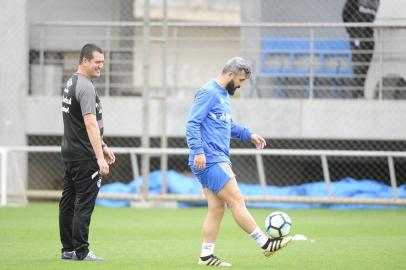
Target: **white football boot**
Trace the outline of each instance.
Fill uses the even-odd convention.
[[[277,251],[281,249],[287,245],[292,239],[294,237],[290,236],[285,236],[285,237],[273,239],[269,239],[268,242],[269,242],[267,247],[268,248],[264,249],[263,254],[267,257],[271,256],[272,255]]]
[[[232,266],[230,263],[223,261],[215,256],[213,255],[206,257],[205,260],[202,260],[202,258],[199,258],[198,263],[198,265],[207,266],[213,266],[224,267],[228,267]]]

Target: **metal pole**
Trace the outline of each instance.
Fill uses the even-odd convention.
[[[321,157],[324,180],[326,185],[327,195],[328,193],[328,198],[332,198],[333,197],[331,187],[331,182],[328,165],[327,157],[324,155],[321,156]]]
[[[382,90],[383,86],[383,51],[384,53],[383,43],[382,28],[378,28],[378,33],[380,46],[379,59],[379,87],[379,92],[378,90],[379,96],[379,100],[382,100],[383,96]]]
[[[310,30],[310,65],[309,84],[309,98],[312,99],[313,99],[314,95],[314,64],[315,66],[314,59],[314,30],[312,27]]]
[[[109,25],[106,29],[106,37],[107,41],[106,48],[105,52],[106,50],[105,56],[106,54],[105,63],[106,63],[105,70],[105,94],[106,96],[110,96],[110,60],[111,42],[111,28]]]
[[[150,65],[149,61],[150,57],[150,52],[149,48],[150,44],[150,4],[149,0],[144,0],[143,30],[143,90],[142,94],[143,106],[142,104],[143,112],[143,119],[142,148],[149,148],[150,145],[149,140],[149,81]],[[143,187],[143,191],[142,193],[145,197],[148,193],[149,163],[150,159],[148,154],[146,153],[142,155],[142,165]]]
[[[40,33],[40,56],[39,54],[40,59],[39,60],[41,68],[43,67],[44,63],[44,58],[45,42],[44,40],[45,36],[45,32],[44,28],[41,28]]]
[[[178,40],[178,29],[177,27],[173,27],[173,32],[172,36],[173,42],[173,51],[172,55],[173,59],[173,74],[172,74],[174,82],[173,83],[173,88],[175,92],[178,92],[178,77],[179,72],[177,72],[178,70],[178,51],[179,47]]]
[[[396,175],[395,170],[394,161],[392,156],[388,156],[388,162],[390,178],[391,185],[392,189],[393,198],[395,201],[398,197],[397,194],[397,190]]]
[[[135,181],[139,176],[139,170],[138,161],[136,153],[130,153],[131,166],[132,170],[133,178]],[[139,193],[140,193],[138,189],[137,191]]]
[[[2,150],[0,151],[1,155],[1,184],[1,200],[0,205],[2,206],[6,206],[7,204],[7,156],[8,154],[6,150]]]
[[[162,130],[161,133],[161,148],[168,148],[167,138],[167,134],[166,130],[167,126],[166,120],[167,112],[167,86],[167,56],[168,36],[167,13],[167,0],[163,0],[163,21],[162,32],[163,36],[162,53],[162,85],[163,97],[161,101],[162,102],[161,111]],[[164,153],[161,157],[161,164],[162,186],[162,191],[161,189],[162,194],[167,194],[167,181],[168,159],[168,155]]]
[[[261,154],[256,154],[257,172],[258,172],[259,180],[261,187],[263,196],[267,194],[266,185],[267,187],[265,176],[265,172],[264,168],[263,159]]]
[[[45,69],[44,65],[45,57],[45,40],[44,42],[45,35],[45,31],[43,27],[42,26],[40,33],[40,51],[39,60],[41,76],[41,87],[44,88],[45,86]],[[34,94],[33,92],[32,94]],[[41,94],[41,91],[40,92]]]

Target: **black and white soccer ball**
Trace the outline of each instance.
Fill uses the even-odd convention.
[[[265,229],[268,234],[271,238],[279,238],[288,235],[291,229],[292,223],[291,219],[286,213],[282,212],[274,212],[267,216],[265,220]]]

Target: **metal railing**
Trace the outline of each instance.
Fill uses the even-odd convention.
[[[260,44],[263,37],[281,36],[282,31],[288,37],[302,37],[310,40],[309,56],[307,62],[299,64],[307,66],[309,70],[306,77],[300,76],[305,83],[299,83],[291,78],[284,86],[293,93],[303,93],[297,96],[286,96],[290,97],[313,98],[321,97],[340,98],[351,98],[350,91],[364,91],[358,86],[351,85],[351,81],[340,82],[340,91],[343,95],[335,94],[336,84],[330,82],[325,86],[316,86],[317,78],[314,41],[319,38],[325,38],[325,32],[340,32],[339,36],[333,34],[327,38],[339,38],[348,39],[343,29],[347,27],[366,28],[374,28],[376,32],[375,41],[375,50],[361,50],[357,52],[360,56],[374,53],[374,76],[383,78],[387,58],[404,58],[404,54],[398,51],[393,51],[393,46],[383,47],[393,43],[403,44],[406,40],[399,34],[396,38],[402,38],[397,41],[390,40],[390,36],[385,34],[385,30],[406,30],[405,23],[262,23],[208,23],[174,22],[83,22],[50,21],[33,23],[30,27],[38,32],[38,57],[35,61],[39,64],[41,71],[46,63],[45,54],[49,50],[48,45],[55,41],[60,42],[63,37],[46,33],[48,29],[70,28],[77,29],[85,28],[98,29],[97,35],[93,37],[78,35],[74,37],[76,41],[84,42],[90,38],[100,42],[105,49],[106,59],[105,71],[102,76],[103,80],[97,85],[104,90],[105,95],[135,94],[131,91],[137,91],[139,96],[148,83],[150,89],[158,92],[165,88],[164,93],[180,94],[187,89],[197,89],[200,85],[202,76],[209,78],[213,75],[211,69],[222,64],[224,59],[214,60],[219,59],[218,55],[239,54],[254,62],[257,71],[261,70],[261,63],[259,59],[261,52]],[[406,86],[385,86],[381,78],[377,84],[377,91],[369,94],[367,98],[373,98],[375,94],[377,99],[395,99],[394,92],[404,92]],[[137,76],[148,78],[154,64],[160,65],[160,72],[151,82],[140,80],[139,86],[134,82],[135,72],[137,68],[141,69]],[[133,60],[137,58],[113,59],[112,55],[115,51],[132,55],[137,55],[142,52],[144,63],[139,58],[139,66],[135,67]],[[198,58],[186,58],[193,52],[207,52],[204,57],[208,59],[213,55],[213,67],[208,66]],[[253,83],[252,88],[256,87],[263,93],[278,87],[276,83],[267,81],[258,85]],[[156,63],[148,60],[158,53],[162,53],[162,63]],[[122,35],[118,30],[124,28],[133,29],[133,35]],[[367,74],[353,74],[352,79],[367,80]],[[259,32],[256,36],[244,37],[243,30]],[[374,91],[371,87],[376,88],[373,81],[366,86],[368,92]],[[223,49],[224,42],[228,42],[236,48]],[[134,70],[117,67],[121,65],[132,66]],[[352,62],[350,66],[355,67],[365,63]],[[159,86],[154,86],[152,82],[159,82]],[[208,48],[206,43],[215,44]],[[182,47],[182,44],[189,44],[189,47]],[[190,66],[196,72],[191,74]],[[249,94],[254,95],[257,88]],[[152,48],[153,43],[159,47]],[[187,35],[181,32],[186,29]],[[275,95],[271,97],[287,97]],[[264,34],[267,30],[271,34]],[[257,78],[261,77],[259,71]],[[334,94],[323,95],[330,92]],[[243,43],[249,41],[249,45]]]
[[[363,204],[400,205],[406,205],[406,199],[398,198],[396,174],[393,158],[406,158],[406,152],[384,151],[353,151],[331,150],[279,150],[265,149],[260,151],[253,149],[232,149],[231,154],[235,156],[256,156],[256,165],[259,177],[258,182],[262,187],[262,193],[254,196],[246,196],[247,201],[291,202],[299,202],[329,204],[342,204],[340,203]],[[335,197],[332,192],[330,175],[328,161],[328,157],[386,157],[388,166],[392,191],[392,198],[357,198]],[[266,185],[266,177],[262,157],[264,156],[308,156],[319,157],[323,171],[324,180],[327,196],[323,197],[285,196],[273,196],[267,195],[265,191]],[[202,195],[180,194],[168,194],[166,190],[165,176],[162,184],[163,189],[161,194],[157,195],[152,195],[148,194],[148,179],[143,180],[143,187],[138,194],[127,194],[101,193],[98,198],[113,199],[127,199],[137,201],[150,201],[163,200],[186,201],[200,201],[204,200]],[[50,146],[18,146],[14,147],[0,147],[1,161],[1,165],[0,193],[1,197],[0,206],[7,206],[7,180],[8,157],[11,152],[37,153],[43,152],[48,153],[55,153],[60,152],[60,147]],[[112,148],[115,153],[120,154],[129,154],[132,158],[132,169],[135,179],[139,172],[137,162],[137,155],[142,155],[152,157],[158,157],[172,155],[188,155],[188,149],[178,148]],[[29,198],[59,198],[61,195],[61,191],[46,190],[25,190],[23,194]],[[161,168],[168,168],[163,163]]]

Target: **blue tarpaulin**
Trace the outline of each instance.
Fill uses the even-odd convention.
[[[392,190],[390,186],[384,184],[374,180],[358,180],[348,177],[331,183],[331,189],[334,197],[359,198],[392,198]],[[316,182],[290,186],[267,186],[263,195],[263,188],[258,184],[239,183],[240,189],[243,195],[259,195],[290,196],[327,197],[327,191],[324,181]],[[201,194],[201,187],[196,178],[184,175],[172,170],[167,172],[167,189],[169,194]],[[395,206],[363,205],[326,204],[308,203],[286,203],[264,202],[247,202],[247,207],[260,207],[284,209],[295,208],[305,208],[318,207],[343,209],[348,208],[389,208]],[[104,185],[100,188],[100,193],[136,193],[138,189],[142,187],[143,179],[141,177],[128,183],[122,183],[118,182]],[[150,173],[148,183],[150,195],[160,194],[162,178],[160,171],[154,171]],[[96,203],[99,205],[111,207],[125,207],[130,205],[130,200],[112,200],[98,199]],[[397,191],[398,198],[406,198],[406,185],[400,185]],[[197,202],[183,202],[178,205],[184,207],[206,204]]]

